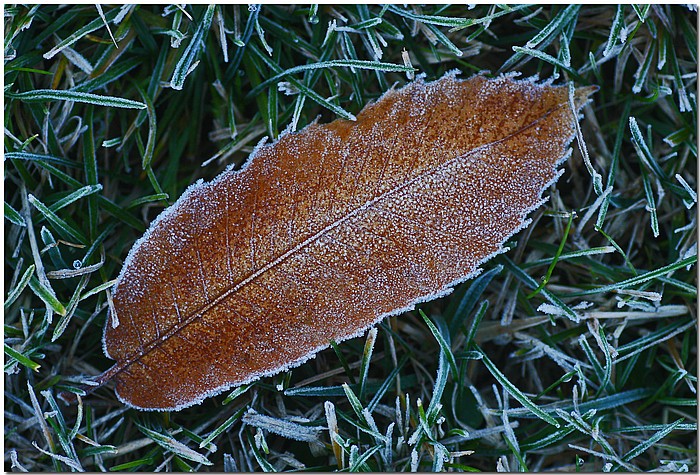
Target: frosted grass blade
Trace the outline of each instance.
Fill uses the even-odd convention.
[[[135,101],[118,97],[101,95],[89,93],[67,90],[38,89],[32,91],[21,93],[14,93],[6,92],[6,96],[30,103],[53,101],[72,101],[106,107],[111,107],[137,109],[145,109],[146,105],[142,103]]]
[[[119,14],[119,8],[114,8],[99,18],[92,21],[85,26],[79,29],[62,41],[49,51],[42,56],[46,59],[50,59],[64,49],[64,48],[73,44],[88,34],[93,32],[108,24],[106,23],[113,20]]]
[[[216,5],[209,5],[202,20],[197,26],[191,40],[187,46],[182,56],[176,65],[171,80],[171,87],[176,90],[182,90],[186,76],[190,73],[196,58],[205,43],[204,39],[210,28],[215,11]]]
[[[476,347],[477,351],[481,353],[482,357],[482,360],[489,371],[506,390],[510,394],[534,415],[557,428],[561,425],[551,416],[537,406],[524,394],[514,385],[507,378],[488,358],[481,348]]]
[[[4,202],[4,215],[7,220],[16,225],[22,227],[26,227],[26,223],[23,217],[10,205],[6,202]]]
[[[191,449],[184,444],[174,439],[172,436],[163,434],[147,428],[137,423],[135,424],[143,434],[168,451],[188,460],[205,465],[214,465],[205,456]]]
[[[60,301],[56,298],[55,293],[52,289],[48,288],[35,277],[31,275],[28,284],[32,291],[49,307],[55,312],[62,316],[66,314],[67,310]]]
[[[7,310],[12,304],[17,299],[24,289],[33,275],[35,270],[35,265],[31,264],[25,271],[13,289],[9,293],[7,298],[4,303],[4,309]]]

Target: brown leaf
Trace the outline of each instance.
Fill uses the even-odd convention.
[[[557,167],[568,155],[577,113],[594,88],[577,89],[572,112],[567,88],[502,77],[490,80],[481,75],[462,82],[452,74],[432,83],[417,81],[387,94],[358,114],[356,123],[340,119],[326,125],[312,124],[299,133],[286,134],[275,143],[257,148],[242,171],[228,170],[211,182],[193,184],[174,205],[162,213],[129,253],[113,293],[114,308],[105,329],[104,350],[117,363],[100,378],[100,384],[114,378],[118,397],[127,404],[142,409],[179,410],[227,389],[298,365],[335,342],[357,336],[387,316],[407,311],[416,304],[447,294],[458,283],[475,275],[484,261],[502,250],[503,241],[527,225],[526,214],[542,203],[541,193],[558,177]]]

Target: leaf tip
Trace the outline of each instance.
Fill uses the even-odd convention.
[[[594,94],[600,90],[600,87],[596,85],[587,86],[576,88],[574,94],[574,98],[576,106],[579,107],[583,106],[588,100],[590,96]]]

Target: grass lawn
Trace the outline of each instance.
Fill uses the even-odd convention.
[[[349,470],[354,471],[697,471],[697,173],[697,12],[681,5],[401,6],[184,6],[5,5],[5,164],[5,469],[15,471]],[[57,398],[61,391],[78,391],[85,377],[98,375],[113,364],[103,353],[101,339],[114,284],[129,250],[157,215],[198,179],[211,180],[232,163],[240,167],[263,137],[277,138],[286,128],[350,117],[387,90],[423,73],[431,81],[457,68],[465,78],[482,71],[554,78],[554,83],[601,87],[582,112],[581,136],[546,204],[531,215],[534,223],[508,241],[509,251],[487,262],[480,277],[460,285],[450,295],[385,321],[365,336],[337,344],[298,368],[242,387],[179,412],[142,412],[120,404],[110,383],[68,405]]]

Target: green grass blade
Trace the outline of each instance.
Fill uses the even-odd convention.
[[[659,222],[657,212],[656,202],[648,175],[643,169],[642,172],[642,179],[644,191],[647,203],[647,207],[646,207],[650,214],[650,224],[654,238],[659,238]]]
[[[677,428],[682,423],[684,419],[680,418],[673,423],[668,425],[640,443],[623,456],[624,461],[628,462],[641,454],[656,444]]]
[[[359,382],[360,386],[359,393],[359,399],[363,401],[366,388],[369,369],[377,334],[377,329],[372,327],[368,332],[362,356],[360,369]]]
[[[535,404],[513,384],[508,379],[490,360],[483,351],[477,345],[476,349],[482,356],[481,360],[489,371],[504,389],[534,415],[551,425],[559,429],[560,424],[551,416],[541,409]]]
[[[650,42],[645,54],[644,59],[642,63],[635,74],[635,82],[631,90],[636,94],[641,92],[645,83],[647,82],[652,61],[656,54],[656,42]]]
[[[427,425],[430,427],[434,425],[440,414],[442,406],[441,402],[448,378],[449,374],[448,367],[449,359],[447,353],[442,347],[439,356],[437,373],[430,402],[426,412]]]
[[[570,67],[565,64],[558,59],[548,54],[538,50],[516,46],[511,47],[516,52],[528,56],[534,57],[550,64],[566,72],[579,83],[585,83],[585,79]]]
[[[203,448],[207,446],[220,435],[226,431],[236,422],[241,419],[241,418],[247,409],[247,407],[243,407],[230,416],[227,420],[214,430],[204,439],[199,443],[199,448]]]
[[[72,161],[62,158],[48,155],[26,152],[7,152],[4,156],[7,161],[7,159],[14,160],[21,160],[45,162],[55,163],[59,165],[71,168],[75,168],[79,165]]]
[[[26,227],[26,223],[23,217],[10,205],[6,202],[4,202],[4,215],[7,220],[16,225],[22,227]]]
[[[605,49],[603,51],[603,57],[609,56],[616,44],[622,30],[624,26],[624,5],[620,4],[617,7],[608,38]]]
[[[6,92],[7,96],[13,98],[29,103],[45,102],[52,101],[70,101],[96,105],[106,107],[126,108],[135,109],[146,109],[145,104],[135,101],[118,97],[100,95],[88,93],[65,90],[36,89],[36,90],[20,93],[14,93]]]
[[[496,276],[500,274],[503,269],[503,265],[498,265],[493,268],[483,273],[473,280],[454,311],[449,325],[450,335],[454,338],[465,320],[472,312],[484,291]],[[449,316],[446,317],[449,321]]]
[[[651,6],[650,4],[642,5],[635,4],[631,4],[631,6],[634,11],[637,15],[640,21],[643,23],[645,22],[647,17],[648,11],[649,11]]]
[[[561,310],[563,314],[573,321],[578,323],[579,319],[577,314],[558,297],[543,287],[540,292],[541,295],[545,297],[548,301]],[[539,284],[512,261],[508,258],[504,258],[505,266],[512,271],[513,275],[526,285],[532,289],[537,288]]]
[[[363,409],[362,404],[348,384],[344,383],[342,386],[346,396],[352,408],[355,413],[360,419],[364,419],[363,413]]]
[[[668,178],[666,174],[660,167],[658,163],[654,158],[643,136],[635,117],[631,116],[629,118],[629,126],[632,136],[632,142],[639,158],[645,166],[664,182],[668,182]]]
[[[383,382],[367,406],[367,410],[371,413],[373,412],[390,387],[394,382],[397,376],[403,367],[409,359],[408,355],[405,355]]]
[[[41,365],[33,361],[29,358],[21,353],[15,350],[6,344],[5,343],[4,348],[5,354],[9,357],[14,359],[19,363],[37,373]],[[5,363],[6,371],[8,363]]]
[[[535,290],[528,294],[526,298],[530,299],[539,293],[547,284],[562,253],[573,222],[574,213],[569,213],[569,218],[558,248],[552,260],[542,281]]]
[[[135,424],[141,432],[160,446],[182,458],[204,465],[212,465],[212,463],[204,456],[188,447],[171,436],[146,428],[140,424]]]
[[[47,206],[39,201],[37,198],[32,195],[28,195],[28,201],[52,224],[58,233],[62,235],[66,239],[79,243],[86,244],[87,241],[80,231],[69,225]]]
[[[50,308],[56,313],[63,316],[67,311],[61,302],[57,299],[54,291],[39,281],[35,276],[31,276],[28,283],[29,287],[34,293],[38,297]]]
[[[545,39],[552,35],[557,34],[561,29],[572,21],[577,16],[581,6],[574,4],[575,5],[570,5],[561,11],[543,28],[537,33],[538,34],[526,43],[526,48],[535,48]]]
[[[571,296],[577,296],[590,295],[624,289],[635,286],[654,279],[659,279],[672,272],[697,263],[697,256],[691,256],[653,271],[642,273],[638,276],[615,283],[579,292],[568,294]]]
[[[92,195],[102,190],[102,185],[97,184],[95,185],[88,185],[80,188],[63,198],[48,206],[49,209],[54,212],[54,213],[67,206],[84,197]]]
[[[340,117],[352,121],[356,120],[355,116],[324,98],[314,91],[298,81],[292,78],[289,78],[290,82],[300,90],[300,92],[315,102],[328,109]],[[257,49],[254,45],[249,45],[250,49],[256,54],[256,56],[264,61],[268,67],[278,74],[282,72],[280,67],[272,62]]]
[[[251,90],[247,97],[255,97],[272,84],[275,84],[284,78],[302,72],[324,69],[339,68],[343,67],[386,72],[411,72],[415,69],[403,65],[388,63],[384,63],[377,61],[355,60],[330,60],[302,65],[287,69],[265,80]]]
[[[119,8],[114,8],[103,16],[92,21],[83,27],[79,29],[62,41],[49,51],[42,56],[46,59],[50,59],[67,47],[70,46],[88,34],[93,32],[99,29],[103,26],[107,26],[107,22],[112,21],[119,14]]]
[[[27,285],[34,274],[35,269],[35,265],[31,264],[25,271],[22,276],[14,287],[10,291],[7,298],[4,303],[4,307],[5,311],[10,307],[23,291]]]
[[[201,21],[196,27],[191,39],[174,69],[170,85],[174,90],[182,90],[186,77],[196,66],[195,60],[203,47],[205,42],[205,35],[209,32],[215,11],[216,5],[209,5]]]
[[[471,348],[474,342],[477,331],[489,305],[488,301],[483,301],[480,305],[470,326],[466,334],[466,348]]]
[[[450,345],[444,336],[422,310],[419,309],[419,313],[423,319],[441,348],[441,351],[445,353],[445,357],[449,363],[449,367],[454,377],[458,375],[457,366]],[[446,335],[449,339],[449,334]]]

